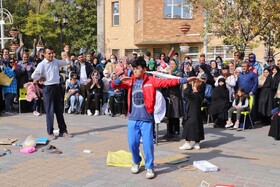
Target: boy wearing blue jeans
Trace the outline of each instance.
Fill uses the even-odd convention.
[[[112,81],[111,86],[114,88],[123,88],[128,90],[128,113],[129,111],[128,120],[128,142],[130,150],[132,154],[133,164],[130,171],[134,174],[138,173],[140,169],[141,158],[139,153],[140,139],[142,135],[142,138],[145,161],[145,167],[147,171],[146,178],[151,179],[155,177],[154,169],[154,155],[153,132],[153,126],[154,118],[153,113],[156,100],[156,89],[158,88],[175,86],[179,84],[183,84],[187,82],[187,80],[183,78],[177,79],[171,79],[165,80],[146,75],[146,63],[143,57],[137,57],[132,63],[133,69],[133,73],[132,77],[128,77],[118,78],[114,81]]]

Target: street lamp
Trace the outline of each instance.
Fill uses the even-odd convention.
[[[3,8],[3,5],[2,0],[0,2],[0,30],[1,34],[0,32],[1,40],[1,47],[3,50],[4,46],[4,39],[12,39],[10,38],[4,38],[4,25],[7,24],[5,25],[9,24],[13,24],[13,17],[9,11],[7,9]]]
[[[54,23],[58,25],[60,29],[60,49],[62,53],[62,41],[63,37],[62,28],[67,26],[68,24],[68,17],[65,15],[62,16],[62,17],[57,14],[55,14],[54,17]]]

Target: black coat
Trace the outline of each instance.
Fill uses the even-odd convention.
[[[168,89],[168,93],[170,100],[169,110],[167,111],[170,113],[166,115],[170,118],[180,118],[182,115],[181,95],[181,90],[180,85],[176,85],[178,86],[170,87]],[[175,76],[182,77],[182,73],[178,72]]]
[[[273,102],[272,104],[272,98],[270,96],[271,78],[272,78],[270,74],[266,79],[264,83],[262,88],[261,89],[258,102],[258,112],[263,116],[270,116]]]
[[[23,67],[19,66],[18,66],[16,70],[15,69],[17,80],[18,80],[17,84],[18,82],[18,88],[23,88],[25,83],[27,83],[29,79],[27,70],[25,69],[20,69]]]
[[[183,131],[182,138],[188,141],[194,141],[198,142],[199,141],[204,140],[204,133],[202,116],[201,111],[201,107],[203,99],[203,96],[200,95],[200,92],[193,92],[192,87],[189,83],[187,87],[184,91],[184,96],[187,97],[186,113],[184,114],[183,121],[183,127],[184,127]]]
[[[271,122],[270,129],[268,135],[269,136],[273,137],[276,140],[280,140],[280,116],[277,115],[279,114],[275,114],[273,117],[273,120]],[[278,113],[280,110],[280,98],[274,98],[274,106],[275,108],[278,107]]]
[[[216,115],[220,113],[224,112],[224,110],[228,110],[229,100],[229,94],[228,89],[224,86],[218,86],[213,89],[212,97],[212,101],[210,106],[209,109],[209,114],[214,115]]]
[[[209,114],[214,116],[214,124],[220,127],[224,127],[228,116],[227,113],[229,106],[229,92],[226,86],[219,86],[215,88],[214,87],[212,97],[211,104],[209,107]]]

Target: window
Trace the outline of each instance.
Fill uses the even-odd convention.
[[[153,48],[153,55],[154,59],[159,59],[160,57],[161,52],[162,54],[162,48]]]
[[[186,0],[164,0],[164,18],[174,18],[189,19],[193,18],[193,15],[192,6],[190,2]]]
[[[113,54],[119,58],[120,54],[120,50],[118,49],[112,49],[112,54]]]
[[[190,47],[189,52],[190,53],[185,54],[185,56],[189,56],[193,61],[194,62],[198,61],[200,53],[199,52],[199,48],[197,47]]]
[[[233,46],[210,46],[212,47],[208,47],[207,54],[207,59],[210,60],[216,59],[217,56],[221,56],[224,62],[225,61],[232,60],[234,55],[233,52],[234,54]]]
[[[136,19],[137,17],[136,21],[140,21],[141,19],[141,0],[136,0],[137,2],[136,1],[137,5],[137,12]]]
[[[112,18],[113,26],[118,26],[119,24],[119,2],[113,2],[112,5]]]
[[[145,55],[148,50],[145,48],[143,49],[125,49],[125,56],[126,56],[130,59],[134,58],[133,57],[133,53],[135,53],[136,51],[137,54],[142,53]]]

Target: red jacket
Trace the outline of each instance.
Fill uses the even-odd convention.
[[[147,76],[145,73],[144,78],[144,79],[142,87],[144,98],[144,102],[147,112],[150,113],[154,112],[154,108],[156,100],[156,90],[157,88],[161,88],[175,86],[179,84],[180,84],[179,79],[162,79],[156,78],[152,76]],[[128,111],[130,112],[131,110],[130,105],[131,107],[131,103],[132,91],[133,85],[136,79],[133,75],[132,78],[132,79],[122,82],[118,85],[115,85],[113,80],[111,83],[111,87],[116,88],[123,88],[128,90]]]

